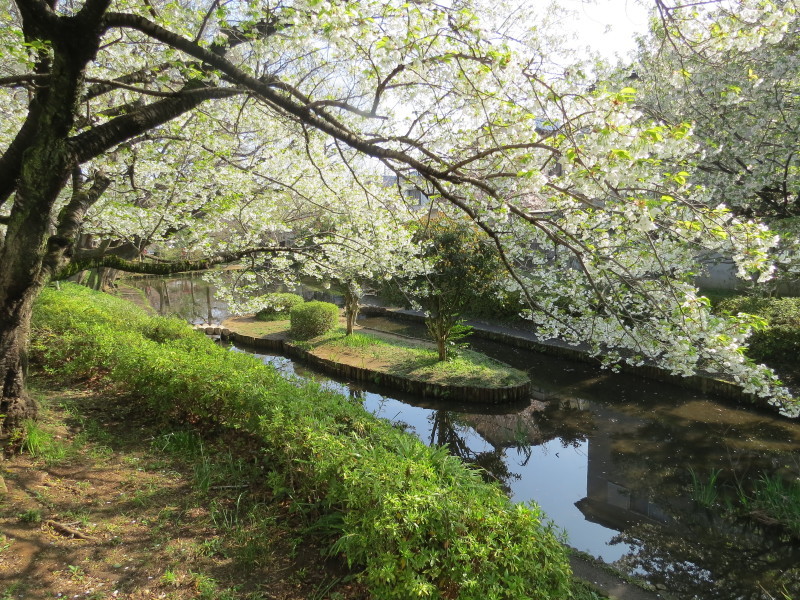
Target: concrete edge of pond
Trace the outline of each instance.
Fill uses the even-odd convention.
[[[219,335],[223,340],[232,341],[256,348],[278,353],[303,362],[330,375],[384,386],[403,392],[417,394],[423,397],[445,399],[450,398],[468,402],[492,404],[510,403],[529,397],[531,390],[531,381],[517,385],[500,387],[485,387],[462,385],[453,385],[430,382],[392,374],[381,371],[320,357],[282,338],[274,336],[252,336],[240,333],[226,326],[212,327],[200,326],[196,328],[210,335]]]
[[[677,600],[677,598],[666,591],[650,591],[627,581],[620,575],[616,574],[612,568],[602,563],[597,563],[578,554],[572,553],[569,560],[574,576],[588,584],[612,600]]]
[[[584,347],[570,345],[562,341],[554,339],[542,340],[533,332],[507,326],[486,323],[479,321],[469,320],[465,323],[473,328],[473,335],[480,338],[504,343],[513,346],[581,362],[597,364],[597,359]],[[744,392],[740,386],[732,382],[707,376],[699,375],[684,377],[653,365],[637,365],[619,364],[620,371],[694,390],[728,400],[753,403],[759,406],[765,405],[752,395]],[[361,308],[361,314],[373,316],[382,316],[420,323],[424,321],[424,315],[416,311],[367,305]]]

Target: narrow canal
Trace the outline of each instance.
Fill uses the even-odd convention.
[[[529,401],[505,407],[436,403],[378,388],[324,377],[280,356],[257,354],[288,375],[311,378],[362,401],[370,412],[403,426],[427,443],[445,445],[455,454],[485,470],[487,477],[500,483],[516,502],[536,501],[565,533],[570,545],[670,593],[673,597],[691,599],[800,599],[800,543],[764,515],[743,506],[741,498],[751,493],[754,482],[767,479],[793,482],[800,478],[800,424],[668,385],[481,340],[473,340],[471,346],[529,373],[535,390]],[[216,321],[225,316],[227,307],[213,298],[213,291],[197,279],[183,280],[140,280],[136,283],[160,312],[177,314],[193,322]],[[359,320],[360,325],[424,338],[421,327],[374,317]]]

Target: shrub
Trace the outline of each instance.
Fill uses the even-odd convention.
[[[304,303],[303,298],[297,294],[289,293],[271,293],[262,297],[262,301],[267,305],[255,314],[256,320],[263,321],[272,321],[288,319],[291,309],[296,306]]]
[[[723,314],[736,314],[741,312],[759,316],[767,321],[767,327],[753,333],[749,341],[748,356],[758,361],[781,362],[794,359],[800,351],[800,298],[781,298],[740,296],[721,301],[717,307],[717,311]]]
[[[312,301],[293,307],[290,313],[290,333],[294,338],[303,340],[312,338],[326,333],[338,324],[339,310],[337,306],[331,303],[316,301]]]
[[[34,340],[46,339],[49,353],[40,355],[58,372],[71,356],[74,370],[91,374],[97,356],[103,357],[105,379],[164,416],[178,413],[206,419],[261,438],[274,483],[287,486],[296,502],[324,525],[315,529],[328,532],[332,553],[341,554],[354,567],[362,567],[361,577],[375,598],[398,599],[418,598],[475,600],[571,597],[571,575],[566,550],[537,506],[513,505],[499,487],[482,482],[480,474],[440,448],[431,448],[365,411],[361,405],[310,382],[299,388],[250,355],[230,352],[198,334],[156,342],[144,335],[161,318],[144,316],[126,302],[77,286],[65,285],[60,293],[47,288],[37,301]]]

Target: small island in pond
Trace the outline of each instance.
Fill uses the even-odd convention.
[[[423,340],[411,339],[388,333],[360,328],[346,336],[344,327],[338,327],[323,335],[306,340],[293,340],[289,333],[289,320],[263,322],[251,317],[233,317],[223,322],[222,337],[232,341],[280,353],[301,360],[328,373],[362,381],[368,381],[409,392],[430,396],[488,403],[508,402],[529,397],[530,381],[526,373],[474,351],[467,349],[458,350],[457,356],[443,362],[438,360],[436,348],[432,343]]]

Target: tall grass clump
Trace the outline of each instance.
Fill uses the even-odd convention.
[[[710,474],[705,479],[690,466],[689,471],[692,481],[691,488],[693,497],[696,502],[704,507],[711,508],[717,502],[718,496],[718,486],[717,481],[721,471],[717,469],[711,469]]]
[[[771,520],[782,524],[796,539],[800,539],[800,478],[789,481],[784,480],[781,476],[763,474],[755,484],[752,494],[747,503],[750,510],[761,512]]]
[[[37,303],[33,334],[37,358],[59,374],[64,368],[73,376],[96,375],[99,368],[106,380],[163,415],[205,419],[263,438],[265,458],[297,501],[328,535],[331,553],[344,557],[353,568],[361,570],[361,578],[376,599],[406,599],[419,598],[477,600],[571,598],[571,575],[565,548],[537,506],[513,505],[498,486],[483,483],[478,473],[441,449],[431,448],[365,411],[361,405],[311,383],[293,384],[249,355],[229,352],[189,329],[158,341],[147,335],[161,320],[144,315],[123,301],[72,285],[63,285],[61,291],[45,289]]]

